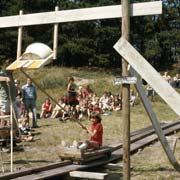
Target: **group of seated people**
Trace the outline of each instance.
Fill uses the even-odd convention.
[[[167,71],[165,72],[164,73],[162,76],[172,87],[176,88],[180,88],[180,74],[176,73],[173,77],[170,76]]]
[[[113,94],[110,92],[105,91],[101,97],[98,97],[90,87],[91,86],[87,85],[84,88],[80,86],[74,98],[69,99],[69,97],[73,97],[71,95],[67,94],[57,100],[57,103],[54,108],[53,108],[49,98],[45,99],[44,103],[42,104],[40,117],[43,118],[49,118],[53,119],[58,118],[63,121],[68,119],[71,117],[78,119],[81,119],[84,115],[89,117],[91,113],[94,112],[100,113],[105,115],[107,112],[114,111],[120,111],[122,108],[122,101],[121,96],[117,93]],[[133,106],[137,97],[137,96],[133,90],[131,90],[130,93],[130,105]]]

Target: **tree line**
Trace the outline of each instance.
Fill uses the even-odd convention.
[[[121,36],[121,18],[116,19],[100,20],[65,23],[59,24],[58,41],[58,59],[53,63],[58,66],[77,67],[89,66],[106,67],[121,67],[121,59],[118,53],[113,48],[113,46]],[[180,0],[163,0],[163,14],[151,16],[131,17],[131,21],[130,28],[131,26],[130,38],[133,45],[157,70],[168,69],[173,65],[177,64],[180,70],[180,6]],[[23,10],[23,14],[54,11],[56,5],[58,5],[60,10],[75,9],[79,8],[92,7],[111,5],[120,5],[120,0],[71,0],[8,0],[0,0],[0,16],[19,15],[19,10]],[[23,43],[22,52],[24,52],[26,47],[33,42],[41,42],[46,44],[52,48],[53,46],[53,31],[54,27],[52,23],[51,25],[28,26],[23,28]],[[17,37],[18,33],[16,28],[4,28],[0,30],[0,63],[2,64],[5,59],[10,58],[16,59]],[[131,3],[144,2],[141,0],[131,0]]]

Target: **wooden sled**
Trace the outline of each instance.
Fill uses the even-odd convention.
[[[103,146],[100,148],[95,150],[89,149],[85,151],[80,151],[79,149],[68,147],[60,147],[59,150],[59,156],[62,161],[66,160],[70,160],[75,164],[84,164],[88,162],[98,160],[96,159],[106,158],[110,158],[112,152],[118,149],[120,149],[121,145],[122,144],[118,144],[114,145]]]

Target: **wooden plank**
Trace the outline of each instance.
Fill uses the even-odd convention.
[[[116,150],[121,148],[122,147],[122,143],[117,143],[115,144],[110,145],[106,146],[103,146],[102,148],[89,152],[85,152],[83,155],[84,159],[89,157],[101,155],[99,154],[107,154],[109,151],[110,153]]]
[[[22,48],[22,39],[23,27],[18,27],[18,33],[17,46],[17,52],[16,59],[20,57],[21,56]],[[23,13],[23,12],[21,9],[19,12],[20,17],[22,15]]]
[[[104,156],[107,156],[107,154],[112,152],[116,150],[121,148],[122,146],[122,144],[120,143],[115,143],[117,144],[113,144],[106,146],[104,146],[99,149],[95,150],[82,152],[78,149],[62,147],[59,147],[59,157],[62,159],[70,159],[76,161],[80,161],[80,162],[84,161],[85,162],[100,158]]]
[[[151,129],[150,129],[146,131],[141,133],[142,134],[138,134],[135,136],[131,137],[131,143],[132,143],[139,140],[140,139],[144,138],[154,133],[155,133],[155,129],[153,128]],[[166,124],[164,124],[158,128],[162,128],[164,130],[176,125],[180,124],[180,121],[177,121],[172,123]]]
[[[175,112],[180,116],[180,95],[176,92],[174,88],[172,88],[168,82],[147,62],[127,40],[122,37],[114,46],[114,47],[119,54],[128,61],[128,62],[137,72],[139,74],[147,81],[150,85]]]
[[[121,5],[114,5],[110,6],[106,6],[89,8],[80,9],[66,10],[40,13],[29,14],[18,16],[20,15],[1,17],[0,20],[0,28],[14,27],[23,26],[36,25],[43,24],[62,23],[66,22],[83,21],[101,19],[119,18],[123,16],[122,15]],[[151,2],[137,3],[131,4],[131,16],[151,15],[160,14],[162,13],[162,1],[153,1],[155,2]]]
[[[0,115],[0,119],[10,118],[10,115],[2,115],[1,117]]]
[[[34,168],[30,168],[26,170],[21,170],[13,173],[9,173],[1,174],[0,177],[1,180],[5,180],[19,177],[28,175],[34,173],[41,171],[44,171],[49,170],[55,168],[57,168],[72,164],[72,162],[70,161],[62,161],[64,162],[52,163],[48,165],[41,166],[37,168],[38,167]]]
[[[80,160],[76,160],[76,158],[73,162],[73,164],[86,164],[93,161],[97,161],[99,159],[108,159],[108,156],[105,154],[98,154],[98,155],[86,157],[86,158]]]
[[[73,159],[82,160],[83,158],[83,156],[80,150],[73,148],[59,147],[59,153],[58,153],[60,158],[63,159]]]
[[[131,144],[131,153],[135,153],[137,150],[146,146],[149,144],[150,144],[154,141],[158,140],[158,136],[155,134],[152,135],[147,137],[139,140],[140,141],[137,141]],[[175,126],[170,128],[163,131],[164,135],[168,135],[173,133],[174,131],[179,130],[180,130],[180,124],[179,124]]]
[[[54,33],[53,48],[53,60],[56,60],[57,58],[58,43],[58,26],[59,26],[57,22],[55,25],[54,23]],[[57,5],[55,8],[55,11],[59,12],[57,11],[59,11],[59,7]]]
[[[30,174],[26,176],[18,177],[17,177],[12,180],[26,180],[31,179],[36,180],[51,179],[51,178],[57,176],[55,177],[59,176],[69,173],[69,172],[74,170],[83,169],[83,167],[82,169],[83,165],[77,165],[71,164],[66,166],[60,167],[58,167],[53,169],[37,172],[39,173]],[[6,178],[5,180],[7,180]]]
[[[84,178],[93,179],[98,179],[103,180],[107,178],[108,176],[108,174],[106,173],[97,173],[93,172],[81,171],[72,171],[68,174],[72,177]]]

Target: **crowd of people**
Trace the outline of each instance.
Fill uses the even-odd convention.
[[[91,86],[88,84],[79,87],[75,85],[73,76],[68,81],[66,88],[66,91],[62,97],[58,98],[57,103],[53,106],[50,99],[46,98],[42,104],[41,108],[40,119],[51,118],[49,119],[54,119],[58,118],[58,120],[65,121],[72,118],[78,119],[82,119],[84,116],[88,116],[92,121],[92,126],[91,130],[85,127],[83,128],[91,135],[90,140],[81,145],[83,148],[85,144],[88,147],[98,147],[102,145],[102,135],[103,133],[100,114],[105,115],[111,115],[111,111],[120,111],[122,108],[122,99],[121,94],[117,93],[113,93],[106,91],[100,96],[98,96]],[[32,141],[31,128],[38,128],[37,118],[36,103],[37,95],[36,88],[33,84],[31,78],[27,78],[27,83],[21,86],[19,81],[13,79],[12,71],[6,70],[6,68],[11,62],[10,60],[6,60],[5,64],[0,71],[0,127],[10,127],[10,122],[7,117],[10,115],[10,105],[12,104],[13,109],[12,110],[14,119],[13,120],[13,124],[15,128],[14,136],[21,134],[21,138],[28,141]],[[172,87],[176,88],[180,88],[180,77],[179,73],[172,77],[166,71],[162,76]],[[2,144],[2,147],[6,147],[8,143],[6,139],[10,139],[10,133],[6,129],[0,131],[0,136]],[[135,91],[131,89],[130,92],[130,106],[134,106],[138,95]],[[148,83],[146,86],[146,94],[149,99],[150,96],[153,100],[155,93],[152,87]],[[33,121],[30,123],[30,119]],[[97,135],[99,138],[95,138]],[[16,145],[15,141],[13,145]]]
[[[121,94],[117,93],[112,93],[108,91],[104,91],[104,92],[101,96],[97,96],[90,84],[86,84],[83,86],[76,86],[72,76],[68,81],[66,88],[66,91],[63,96],[57,99],[57,103],[53,106],[50,99],[46,98],[42,104],[41,108],[40,119],[51,118],[49,119],[54,119],[58,118],[59,120],[64,121],[71,118],[81,119],[85,116],[90,117],[92,113],[96,112],[96,113],[104,115],[110,115],[112,111],[120,111],[122,108],[122,99]],[[38,128],[37,119],[36,103],[37,95],[36,88],[33,84],[30,78],[27,78],[27,83],[21,86],[19,80],[14,80],[11,71],[5,70],[5,66],[0,72],[0,126],[8,126],[9,122],[4,118],[2,117],[10,114],[10,103],[13,102],[14,111],[16,115],[18,122],[18,127],[22,134],[31,139],[31,128]],[[180,76],[178,73],[172,78],[166,71],[162,76],[170,85],[176,88],[180,88]],[[130,92],[130,106],[134,106],[138,96],[136,92],[131,89]],[[146,93],[147,97],[154,97],[155,93],[152,87],[147,84],[146,87]],[[10,63],[8,59],[5,64],[6,67]],[[29,122],[30,118],[29,115],[31,111],[31,115],[32,123]],[[2,132],[0,135],[2,139]]]
[[[58,118],[63,121],[68,119],[71,117],[78,119],[82,119],[84,115],[89,117],[92,112],[100,113],[101,114],[106,115],[110,115],[112,110],[113,111],[120,111],[122,108],[122,102],[121,95],[117,93],[113,93],[106,91],[104,92],[102,96],[98,97],[92,88],[91,88],[89,84],[84,85],[84,87],[79,85],[78,89],[74,83],[74,79],[71,77],[68,82],[66,92],[63,97],[60,97],[57,101],[57,103],[53,109],[50,99],[47,98],[42,104],[41,111],[41,118],[49,118],[53,119]],[[137,97],[136,93],[132,90],[130,92],[130,106],[134,106]]]
[[[173,77],[170,76],[166,70],[162,76],[172,87],[176,88],[180,88],[180,74],[176,73]]]
[[[167,71],[164,72],[160,75],[174,88],[180,88],[180,74],[176,73],[174,76],[170,76]],[[145,87],[146,95],[149,99],[149,100],[153,101],[154,97],[156,93],[154,89],[148,84],[147,83]]]

